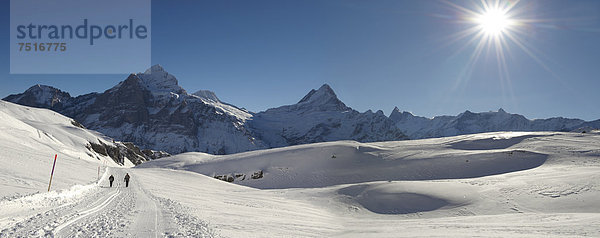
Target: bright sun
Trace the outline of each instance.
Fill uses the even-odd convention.
[[[552,19],[545,19],[533,18],[529,13],[532,9],[529,5],[521,4],[522,0],[471,0],[471,3],[462,5],[449,0],[442,0],[454,11],[452,15],[439,15],[443,19],[451,19],[456,23],[465,25],[464,29],[451,35],[448,39],[449,45],[459,42],[464,44],[455,54],[456,56],[473,45],[473,50],[458,77],[454,89],[466,83],[481,63],[496,63],[498,68],[498,75],[503,90],[507,90],[508,94],[512,94],[512,84],[509,73],[509,67],[507,61],[515,57],[511,52],[515,47],[521,50],[554,76],[549,67],[545,65],[541,57],[534,53],[538,51],[531,45],[531,41],[524,38],[531,36],[529,30],[534,29],[539,25],[547,25],[553,21]],[[487,59],[481,62],[482,55]]]
[[[511,22],[505,11],[498,8],[492,8],[487,10],[475,19],[482,31],[488,35],[493,36],[500,36],[509,26]]]

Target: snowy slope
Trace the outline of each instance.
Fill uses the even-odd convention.
[[[83,128],[73,120],[50,110],[21,106],[0,100],[0,163],[4,166],[0,166],[0,237],[131,237],[133,233],[138,237],[164,236],[215,237],[204,222],[187,214],[179,205],[167,200],[160,200],[149,194],[134,180],[131,185],[132,189],[125,190],[122,180],[126,172],[136,175],[127,169],[134,165],[130,160],[140,159],[127,156],[142,156],[140,150],[128,143],[116,142],[102,134]],[[52,184],[51,191],[47,192],[54,154],[58,154]],[[116,176],[115,189],[107,189],[109,174]],[[109,157],[116,155],[124,156],[123,161],[119,161],[119,157]],[[93,142],[101,147],[92,147]],[[102,155],[105,151],[110,155]]]
[[[239,119],[240,121],[244,122],[248,119],[252,117],[252,114],[246,110],[238,108],[230,104],[225,103],[218,99],[218,98],[214,92],[207,90],[200,90],[192,95],[201,99],[204,103],[212,106],[220,110],[225,113],[235,117]]]
[[[0,153],[0,161],[3,165],[0,169],[0,197],[12,195],[17,193],[22,194],[45,191],[48,185],[49,176],[55,154],[58,154],[55,178],[53,182],[53,188],[64,189],[76,184],[86,183],[95,180],[97,176],[97,166],[105,164],[110,165],[117,165],[113,159],[98,153],[90,148],[90,142],[95,143],[113,144],[112,140],[96,132],[80,128],[72,124],[73,120],[50,110],[33,108],[17,105],[0,100],[0,146],[2,153]],[[127,167],[133,164],[127,160]],[[78,171],[81,173],[73,173],[69,171]]]
[[[600,235],[600,150],[600,131],[586,133],[500,132],[421,140],[368,143],[345,141],[312,144],[218,156],[201,153],[187,153],[148,162],[134,168],[108,167],[98,185],[81,180],[75,186],[56,192],[0,198],[0,237],[26,236],[207,237],[446,237],[596,237]],[[70,159],[73,176],[85,177],[87,164],[79,164],[80,160]],[[124,189],[122,179],[126,172],[133,176],[131,186]],[[110,173],[117,177],[115,188],[108,188],[106,179]],[[22,177],[24,187],[35,186],[35,177]],[[14,155],[14,162],[30,163],[28,156]],[[15,192],[19,189],[2,182],[3,190]],[[13,173],[28,169],[18,166],[9,166]],[[232,184],[213,177],[234,178]],[[252,176],[262,170],[262,176]]]
[[[506,133],[478,135],[483,139],[464,140],[465,137],[396,142],[362,143],[351,141],[342,141],[303,145],[249,152],[231,155],[217,156],[193,152],[177,155],[172,158],[139,165],[143,167],[157,167],[188,170],[214,177],[220,175],[233,176],[236,183],[259,188],[320,187],[343,184],[393,180],[420,180],[451,179],[479,177],[535,168],[543,164],[548,158],[548,154],[528,150],[508,149],[512,145],[529,138],[547,136],[552,134]],[[251,179],[251,174],[262,172],[264,177],[259,179]],[[496,135],[499,139],[493,139]]]
[[[266,237],[276,235],[316,237],[330,236],[353,237],[412,237],[416,236],[439,237],[457,236],[500,237],[512,236],[527,237],[549,236],[553,237],[600,236],[600,200],[596,199],[600,194],[600,131],[589,133],[501,132],[433,139],[396,142],[362,143],[347,141],[313,144],[219,156],[196,153],[187,153],[141,165],[145,178],[150,179],[155,171],[161,171],[161,179],[151,180],[163,186],[152,189],[155,193],[183,203],[196,210],[196,214],[209,218],[220,233],[230,236]],[[234,178],[233,184],[213,179],[224,185],[212,187],[211,179],[175,171],[155,169],[151,167],[190,171],[211,176],[228,175]],[[263,170],[263,178],[248,179],[248,174],[258,170]],[[238,184],[258,188],[276,188],[256,191],[234,186]],[[188,192],[205,194],[200,198],[182,195]],[[177,181],[194,181],[193,185],[168,181],[171,176]],[[285,213],[291,209],[299,212],[296,218]],[[271,215],[279,218],[277,225],[271,225]],[[290,222],[295,229],[284,230]],[[249,215],[263,212],[269,211],[259,216]],[[283,205],[282,198],[290,200]],[[268,232],[266,236],[256,232]],[[229,214],[225,218],[218,214]]]
[[[22,106],[0,100],[0,147],[2,152],[0,156],[0,163],[4,165],[0,170],[0,197],[11,195],[18,193],[22,194],[43,191],[47,188],[49,177],[54,155],[58,154],[56,177],[53,184],[58,190],[85,181],[91,181],[97,177],[97,165],[110,166],[123,166],[130,167],[135,164],[162,156],[160,152],[148,151],[141,152],[135,145],[116,141],[97,132],[86,129],[72,119],[46,109],[41,109]],[[83,173],[72,173],[68,171],[80,171]]]

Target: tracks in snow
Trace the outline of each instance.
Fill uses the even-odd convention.
[[[70,220],[64,223],[63,223],[55,228],[52,233],[57,234],[63,229],[68,226],[76,222],[81,219],[94,214],[100,211],[105,208],[121,193],[120,190],[116,190],[116,192],[115,192],[100,204],[99,205],[79,213],[78,216],[77,216]]]
[[[72,203],[66,203],[55,208],[43,210],[0,231],[0,237],[148,237],[167,237],[178,236],[215,237],[206,223],[191,215],[179,204],[173,201],[155,197],[141,186],[135,179],[135,174],[130,172],[132,180],[128,189],[120,181],[128,171],[116,168],[110,168],[108,172],[114,175],[116,179],[116,186],[112,188],[104,187],[96,187],[86,196]],[[106,182],[101,180],[101,184],[109,184]]]

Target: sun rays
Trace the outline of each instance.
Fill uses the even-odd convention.
[[[529,56],[539,64],[546,70],[552,73],[550,69],[535,54],[536,51],[523,40],[527,35],[532,23],[537,20],[527,19],[527,11],[526,7],[521,5],[519,0],[481,0],[468,5],[463,6],[449,1],[443,1],[452,11],[456,12],[458,18],[457,23],[466,27],[465,29],[449,36],[447,44],[462,44],[455,54],[460,54],[466,51],[472,51],[454,86],[454,90],[460,87],[470,80],[477,63],[481,63],[482,58],[491,59],[485,62],[496,64],[497,72],[490,71],[490,76],[496,76],[500,81],[502,91],[504,98],[514,102],[516,101],[513,93],[509,70],[508,61],[511,57],[511,51],[520,50]]]

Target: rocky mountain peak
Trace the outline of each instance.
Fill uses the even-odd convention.
[[[466,118],[464,119],[476,117],[479,114],[474,113],[469,110],[464,111],[466,112],[461,113],[456,117],[459,118]]]
[[[39,99],[57,98],[56,97],[62,98],[60,97],[70,97],[70,94],[62,91],[59,89],[55,88],[51,86],[37,84],[31,87],[24,92],[26,94],[35,94],[42,98]]]
[[[25,92],[42,91],[60,91],[60,90],[51,86],[44,85],[38,84],[35,85],[27,89]]]
[[[172,75],[165,71],[163,67],[157,64],[153,66],[148,69],[143,73],[136,74],[141,79],[142,83],[146,88],[152,92],[170,92],[178,94],[184,94],[185,90],[179,86],[176,77]]]
[[[389,117],[391,119],[396,122],[399,121],[409,118],[415,117],[411,112],[403,111],[402,111],[397,107],[395,107],[392,111]]]
[[[193,94],[193,95],[198,97],[216,102],[220,102],[219,98],[217,97],[215,93],[209,90],[200,90],[194,93]]]
[[[312,102],[317,101],[327,101],[331,99],[336,99],[338,101],[337,96],[333,90],[328,84],[323,84],[318,90],[312,89],[306,96],[301,99],[298,103]]]
[[[3,100],[5,100],[13,102],[17,102],[22,105],[37,107],[47,108],[62,107],[64,103],[65,103],[72,98],[69,93],[60,90],[51,86],[37,84],[29,88],[23,93],[19,94],[10,95]]]
[[[328,84],[324,84],[317,90],[313,89],[305,96],[299,101],[297,105],[304,108],[306,107],[317,108],[320,110],[335,110],[333,111],[342,110],[350,110],[342,101],[337,98],[337,96],[333,90]]]
[[[164,68],[161,65],[157,64],[152,66],[143,73],[145,74],[151,74],[157,72],[165,72]]]

